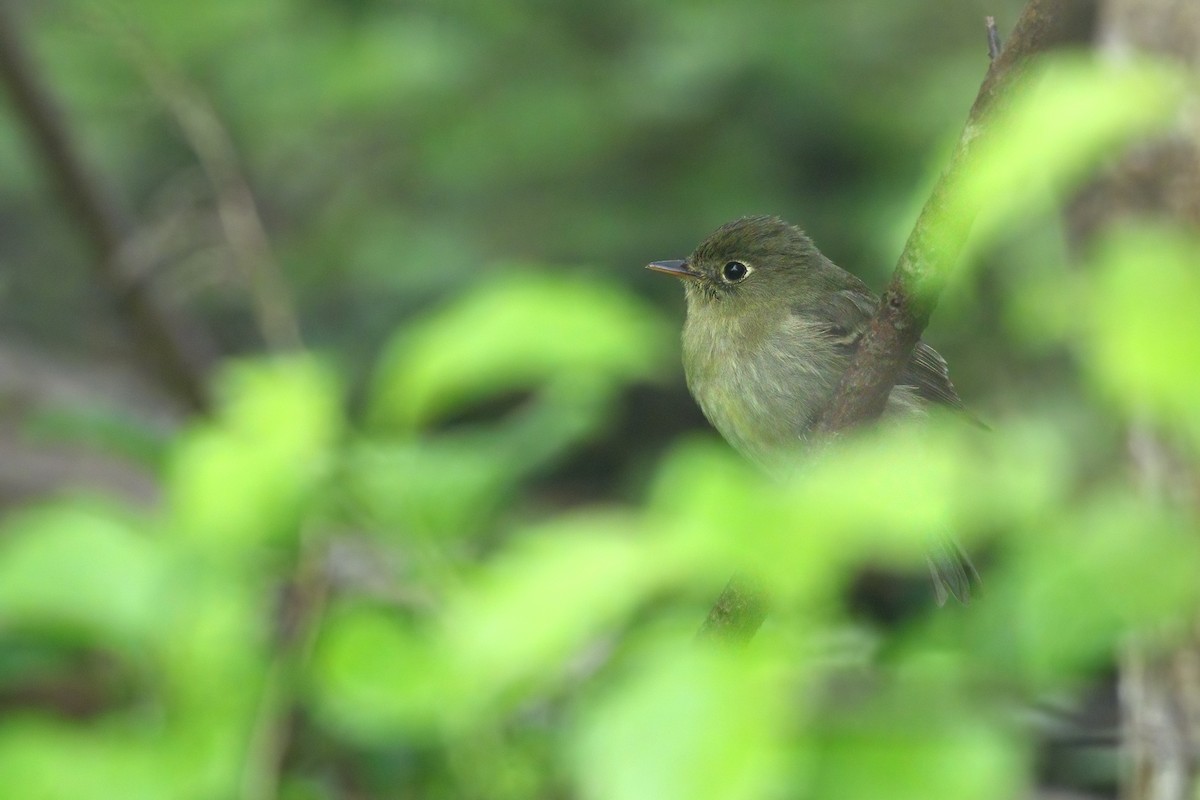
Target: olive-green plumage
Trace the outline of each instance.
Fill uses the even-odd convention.
[[[683,359],[688,386],[710,422],[739,452],[776,475],[794,462],[808,433],[831,396],[879,302],[864,283],[823,256],[800,229],[774,216],[746,217],[724,225],[702,242],[686,261],[653,262],[649,268],[684,279],[688,312],[683,333]],[[941,355],[921,341],[888,400],[887,415],[919,413],[930,402],[962,408]],[[940,603],[947,591],[966,602],[975,570],[954,543],[939,544],[931,558]]]

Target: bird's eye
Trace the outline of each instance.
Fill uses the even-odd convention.
[[[728,283],[736,283],[741,281],[748,275],[750,270],[744,263],[737,261],[730,261],[725,264],[722,269],[722,278]]]

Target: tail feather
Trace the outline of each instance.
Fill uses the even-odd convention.
[[[965,551],[950,537],[939,537],[928,553],[927,558],[933,581],[936,602],[938,606],[943,606],[950,595],[962,604],[967,606],[971,600],[973,584],[977,595],[981,587],[981,580],[978,572]]]

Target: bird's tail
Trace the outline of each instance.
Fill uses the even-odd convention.
[[[937,606],[943,606],[950,595],[962,604],[967,606],[971,599],[973,588],[977,595],[981,586],[981,580],[978,572],[967,554],[958,543],[948,536],[939,536],[926,556],[932,576]]]

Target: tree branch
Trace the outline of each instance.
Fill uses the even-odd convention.
[[[832,400],[814,427],[818,435],[830,435],[878,417],[930,318],[949,273],[962,252],[978,208],[965,207],[954,188],[971,167],[972,144],[985,132],[987,116],[1003,103],[1008,88],[1022,77],[1035,57],[1061,45],[1090,42],[1095,22],[1095,0],[1028,0],[1007,43],[992,60],[949,163],[922,210],[901,255],[891,281],[847,371],[843,374]],[[765,617],[766,601],[759,590],[736,575],[718,597],[700,633],[739,642],[751,639]],[[999,45],[989,30],[989,46]]]
[[[144,38],[137,35],[128,22],[106,16],[101,21],[111,37],[120,44],[124,54],[143,76],[161,102],[174,118],[184,138],[196,156],[213,190],[217,216],[234,262],[241,269],[263,341],[271,352],[298,351],[302,346],[299,319],[291,300],[292,293],[274,253],[258,205],[231,135],[207,97],[166,62]]]
[[[999,56],[1002,49],[1000,37],[994,16],[987,16],[985,19],[989,60],[994,62]]]
[[[46,87],[39,80],[13,24],[13,20],[5,16],[5,3],[0,0],[0,83],[8,91],[16,114],[27,128],[31,144],[43,162],[67,211],[76,219],[94,254],[93,262],[98,282],[109,294],[135,352],[150,370],[159,377],[171,392],[194,410],[204,411],[209,405],[205,376],[214,351],[206,337],[176,309],[169,308],[148,283],[128,280],[123,252],[127,228],[100,182],[90,173]]]
[[[987,116],[1004,102],[1006,90],[1021,78],[1035,57],[1056,47],[1090,40],[1096,12],[1094,0],[1030,0],[1023,10],[1010,37],[997,58],[992,61],[949,163],[921,212],[902,253],[890,283],[850,365],[842,377],[832,401],[818,421],[815,429],[818,434],[832,434],[880,416],[890,393],[929,320],[949,274],[963,250],[971,226],[980,209],[962,203],[962,194],[954,190],[970,167],[974,142],[985,133]]]

